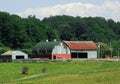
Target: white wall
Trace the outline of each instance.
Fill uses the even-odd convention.
[[[97,51],[86,51],[88,54],[88,58],[97,58]]]
[[[52,54],[70,54],[70,49],[62,43],[60,43],[60,44],[55,46],[52,52]]]
[[[91,50],[85,51],[81,50],[83,51],[77,51],[73,50],[70,52],[79,53],[87,53],[88,58],[97,58],[97,50]]]
[[[24,56],[24,59],[28,59],[28,55],[26,53],[19,51],[14,51],[12,54],[12,60],[16,59],[16,56]]]

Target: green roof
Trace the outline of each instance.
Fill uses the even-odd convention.
[[[42,53],[46,50],[50,52],[48,53],[52,52],[53,49],[55,45],[57,45],[61,42],[41,42],[36,45],[35,46],[33,49],[33,53],[35,53],[38,49],[40,53]]]

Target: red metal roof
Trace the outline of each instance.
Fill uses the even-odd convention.
[[[97,47],[93,41],[62,41],[72,50],[97,50]]]

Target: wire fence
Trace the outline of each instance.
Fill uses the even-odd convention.
[[[79,58],[65,59],[54,59],[50,60],[52,59],[42,58],[37,58],[33,59],[20,59],[12,60],[12,62],[49,62],[62,61],[69,61],[67,62],[72,61],[99,61],[112,62],[120,62],[120,59],[111,59],[113,58],[109,59],[105,59],[101,58],[97,59],[89,58],[84,59],[86,58]]]

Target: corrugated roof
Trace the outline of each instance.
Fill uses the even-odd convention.
[[[20,53],[24,54],[22,53],[27,54],[21,51],[14,51],[10,50],[6,52],[5,52],[2,54],[0,55],[5,56],[10,56],[14,54],[22,54]]]
[[[97,47],[93,41],[62,41],[72,50],[97,50]]]
[[[52,51],[55,45],[57,45],[61,42],[41,42],[39,43],[33,48],[33,52],[36,52],[36,50],[39,50],[39,52],[45,52],[42,50],[49,50],[49,52],[53,52]]]
[[[6,56],[13,55],[11,54],[15,51],[8,51],[0,55],[5,55]]]

